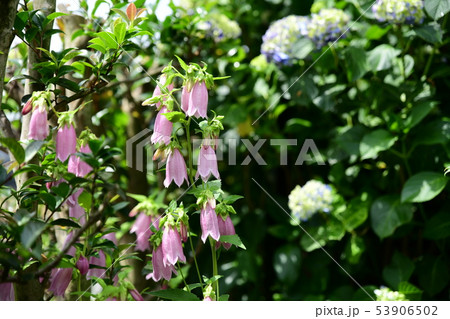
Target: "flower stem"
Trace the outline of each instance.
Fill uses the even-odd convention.
[[[196,253],[194,249],[194,247],[192,241],[192,237],[190,236],[190,232],[188,229],[188,235],[192,252],[193,253],[193,257],[199,280],[199,282],[203,290],[203,284],[201,275],[199,269],[196,257]]]
[[[180,265],[178,261],[177,262],[177,266],[181,275],[183,281],[186,288],[187,288],[188,292],[190,292],[190,289],[186,281],[182,270]]]
[[[216,253],[215,242],[210,237],[210,241],[212,254],[213,272],[213,276],[217,276],[218,274],[217,262]],[[214,281],[214,288],[216,292],[216,300],[219,300],[219,284],[218,279]]]

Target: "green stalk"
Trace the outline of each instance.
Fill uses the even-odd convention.
[[[188,160],[189,172],[188,176],[192,186],[195,188],[194,180],[192,174],[193,176],[193,159],[191,147],[190,130],[190,123],[191,119],[190,117],[185,125],[186,135],[186,136],[188,144],[187,148],[188,150]]]
[[[181,275],[183,281],[185,286],[188,290],[189,293],[190,291],[190,289],[186,281],[182,270],[180,265],[179,264],[178,260],[177,262],[177,266]]]
[[[218,275],[218,271],[216,253],[215,242],[210,237],[210,241],[212,254],[213,272],[213,276],[217,276]],[[218,278],[214,283],[213,285],[216,292],[216,300],[219,300],[219,285]]]
[[[190,236],[190,232],[188,229],[188,235],[190,243],[192,254],[193,252],[193,257],[199,280],[199,282],[203,290],[203,284],[201,275],[199,269],[196,257],[196,253],[194,249],[194,247],[192,241],[192,237]]]

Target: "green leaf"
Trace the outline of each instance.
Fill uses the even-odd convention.
[[[350,232],[365,222],[368,217],[369,213],[369,208],[367,202],[362,201],[358,198],[351,200],[346,208],[334,214],[336,218],[341,221],[347,231]]]
[[[45,141],[41,141],[35,140],[37,141],[33,141],[28,145],[27,146],[25,150],[25,162],[28,162],[33,159],[33,158],[36,154],[42,147],[46,142]]]
[[[388,283],[393,290],[398,290],[398,285],[399,287],[400,282],[404,282],[408,281],[411,276],[413,272],[415,267],[413,262],[408,258],[402,254],[397,251],[395,251],[391,262],[388,266],[383,269],[383,276],[384,280]]]
[[[391,28],[392,27],[388,26],[385,28],[381,28],[381,27],[377,25],[373,25],[369,27],[366,32],[365,37],[370,40],[377,40],[383,37]]]
[[[450,236],[450,213],[446,210],[435,215],[430,219],[426,222],[424,231],[423,236],[428,239],[436,240],[446,238]]]
[[[442,174],[434,172],[422,172],[415,175],[408,179],[402,189],[401,198],[402,202],[425,202],[430,200],[437,196],[445,187],[449,179]]]
[[[220,237],[219,241],[232,244],[242,249],[246,250],[246,248],[244,244],[242,242],[240,238],[237,234],[233,235],[226,235],[220,236]]]
[[[65,13],[59,12],[54,12],[50,14],[49,14],[45,19],[43,23],[43,27],[44,27],[49,23],[55,19],[62,16],[66,16],[70,15]]]
[[[293,56],[297,59],[301,60],[307,57],[315,48],[314,44],[310,39],[306,37],[303,37],[298,40],[292,45],[292,52],[294,52]]]
[[[277,249],[274,255],[273,266],[276,274],[279,280],[286,283],[291,284],[295,282],[298,277],[300,269],[301,259],[301,251],[299,247],[291,244],[287,244]]]
[[[229,295],[227,294],[224,294],[220,295],[218,302],[219,301],[228,301],[229,299]]]
[[[388,149],[394,145],[398,138],[391,135],[388,131],[381,129],[374,131],[369,133],[364,136],[361,142],[360,146],[361,160],[372,158],[376,158],[379,152],[384,151]]]
[[[405,119],[404,124],[405,127],[410,129],[420,123],[429,113],[438,103],[439,102],[431,101],[426,101],[412,107],[411,114]]]
[[[43,222],[38,220],[30,220],[25,226],[21,234],[21,239],[22,245],[26,248],[30,248],[37,239],[39,237],[46,227],[46,223]]]
[[[52,187],[51,190],[53,192],[63,198],[64,198],[69,194],[70,188],[68,184],[64,182],[62,182],[56,186]]]
[[[129,19],[125,12],[121,10],[116,8],[112,8],[111,10],[115,12],[121,16],[125,21],[129,21]]]
[[[369,71],[369,67],[367,61],[367,56],[366,51],[360,48],[354,47],[348,47],[345,53],[345,59],[347,66],[347,76],[349,81],[352,82],[362,77]]]
[[[161,298],[176,301],[199,301],[199,299],[195,294],[179,289],[168,289],[166,290],[162,290],[150,292],[148,292],[148,294]]]
[[[25,151],[18,141],[12,138],[6,138],[0,137],[0,144],[4,145],[11,153],[19,164],[23,163],[25,158]]]
[[[100,46],[100,44],[92,44],[87,47],[90,48],[94,50],[98,51],[104,54],[106,54],[106,49],[103,44],[103,42]]]
[[[224,203],[230,205],[228,204],[232,204],[236,201],[245,197],[238,195],[228,195],[230,196],[226,196],[223,201]]]
[[[126,33],[126,23],[124,22],[120,22],[122,23],[118,23],[114,28],[114,34],[118,43],[120,44],[124,41]]]
[[[80,228],[80,225],[77,223],[69,219],[60,218],[60,219],[55,220],[50,223],[52,225],[56,225],[66,227]]]
[[[414,30],[417,35],[424,40],[433,44],[441,43],[442,41],[443,36],[443,32],[439,24],[435,22],[433,23],[428,24],[430,25],[425,25],[415,29]]]
[[[180,122],[180,120],[184,120],[186,117],[185,113],[176,111],[172,112],[164,113],[162,113],[170,122],[175,123]]]
[[[395,229],[412,220],[414,208],[411,204],[401,204],[397,195],[387,195],[379,198],[374,201],[371,207],[370,213],[371,219],[371,224],[374,231],[381,239],[388,237],[394,233]]]
[[[446,287],[449,280],[449,273],[448,271],[449,267],[445,260],[442,256],[437,257],[435,256],[427,255],[423,260],[418,266],[418,270],[419,282],[420,286],[429,294],[433,296],[442,291]]]
[[[400,282],[398,286],[398,291],[403,294],[404,294],[407,299],[413,301],[420,301],[422,296],[422,290],[421,290],[415,286],[407,282]]]
[[[445,144],[449,142],[450,138],[450,121],[446,120],[438,120],[426,124],[417,128],[414,132],[414,136],[413,143],[416,145],[424,145]]]
[[[116,40],[115,41],[115,36],[114,34],[110,32],[103,31],[96,34],[96,35],[103,40],[106,45],[106,48],[109,49],[116,49],[118,48],[118,44]]]
[[[435,20],[437,20],[441,18],[450,11],[450,2],[447,0],[425,0],[425,9],[428,14]]]
[[[80,195],[78,199],[78,201],[79,205],[87,211],[89,211],[92,205],[92,197],[91,193],[87,192],[88,191],[83,191]]]
[[[187,71],[188,67],[186,64],[179,56],[175,55],[175,56],[179,62],[181,67],[183,68],[183,70]]]
[[[395,48],[387,44],[381,44],[369,52],[368,53],[368,64],[370,68],[373,72],[378,71],[385,70],[391,68],[394,60],[401,52],[401,50]]]

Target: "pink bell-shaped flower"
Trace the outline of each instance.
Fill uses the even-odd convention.
[[[167,146],[170,142],[173,127],[173,123],[168,120],[163,114],[165,113],[169,113],[168,109],[166,107],[162,107],[160,111],[158,113],[155,120],[154,131],[151,137],[151,143],[156,144],[160,142],[163,142]]]
[[[34,109],[31,116],[28,137],[29,139],[40,140],[45,140],[49,134],[49,130],[47,118],[47,110],[45,106],[39,106]]]
[[[189,116],[199,117],[206,118],[207,116],[208,95],[208,91],[206,85],[204,81],[200,82],[196,82],[192,88],[190,92],[189,98],[188,109],[186,113]]]
[[[160,76],[159,84],[158,82],[153,93],[153,97],[159,96],[163,94],[167,94],[167,93],[172,91],[174,87],[174,86],[172,83],[168,85],[165,89],[161,89],[166,83],[166,75],[164,74]],[[161,102],[157,102],[155,106],[159,109],[161,106]],[[164,97],[163,100],[166,101],[168,97]]]
[[[174,148],[170,153],[167,160],[166,167],[166,176],[164,182],[164,186],[167,188],[170,184],[173,180],[179,188],[185,179],[188,184],[189,184],[188,180],[186,164],[183,157],[178,149]]]
[[[78,160],[77,173],[76,175],[80,177],[84,177],[92,171],[92,167],[80,158]],[[90,154],[92,152],[88,144],[86,144],[80,147],[80,153]]]
[[[182,241],[185,242],[186,242],[188,238],[188,234],[187,227],[182,221],[180,224],[180,236]]]
[[[106,260],[104,252],[100,249],[98,252],[98,257],[93,256],[89,257],[89,264],[95,265],[101,267],[106,267]],[[94,268],[90,269],[89,269],[86,275],[87,280],[94,278],[94,277],[103,278],[105,275],[106,269]]]
[[[0,283],[0,301],[14,301],[15,299],[15,297],[13,283],[9,282],[4,282],[6,283]]]
[[[60,161],[65,162],[70,155],[76,153],[76,134],[75,129],[73,125],[65,125],[59,128],[57,132],[56,141],[56,156]]]
[[[68,202],[69,210],[69,217],[71,217],[77,219],[80,224],[83,225],[85,224],[86,220],[86,213],[84,209],[77,202],[73,204],[69,203]]]
[[[149,239],[152,234],[150,227],[152,222],[152,218],[145,213],[141,212],[136,219],[129,233],[136,233],[136,240],[137,244],[136,245],[135,250],[140,251],[145,251],[150,249],[149,244]]]
[[[188,111],[189,107],[189,103],[190,93],[187,88],[187,86],[183,86],[181,97],[181,108],[186,114]]]
[[[217,217],[218,221],[219,231],[221,236],[224,235],[234,235],[236,234],[234,226],[231,219],[229,215],[228,214],[225,220],[220,216]],[[216,248],[219,248],[221,244],[227,250],[231,247],[231,243],[217,242],[216,244]]]
[[[77,269],[80,271],[81,275],[86,275],[89,269],[89,263],[87,258],[82,255],[81,255],[78,260],[76,264]]]
[[[162,242],[163,262],[165,266],[172,265],[176,265],[177,261],[186,262],[186,258],[183,252],[182,244],[180,236],[176,228],[166,224],[163,234],[162,238]]]
[[[216,179],[220,179],[220,175],[218,169],[217,158],[214,150],[211,146],[207,145],[202,145],[200,149],[198,160],[198,169],[196,175],[196,180],[200,176],[206,182],[212,174]]]
[[[64,296],[66,290],[72,278],[72,268],[54,268],[51,273],[50,278],[50,283],[49,291],[50,291],[56,296]]]
[[[203,301],[213,301],[210,296],[205,296],[207,297],[204,297]]]
[[[218,218],[215,210],[211,208],[210,204],[207,202],[205,206],[202,209],[200,215],[200,222],[202,233],[201,239],[205,243],[208,236],[217,241],[219,240],[220,236],[219,228],[218,223]]]
[[[162,277],[166,280],[170,280],[173,272],[176,276],[178,274],[177,273],[174,266],[169,264],[170,265],[165,265],[163,261],[163,256],[164,258],[162,247],[162,245],[157,246],[153,251],[152,258],[153,272],[147,275],[145,279],[152,279],[156,282],[161,280]]]

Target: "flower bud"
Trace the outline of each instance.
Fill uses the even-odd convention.
[[[82,255],[81,255],[78,260],[76,264],[77,269],[80,271],[81,275],[86,275],[89,269],[89,263],[87,258]]]

